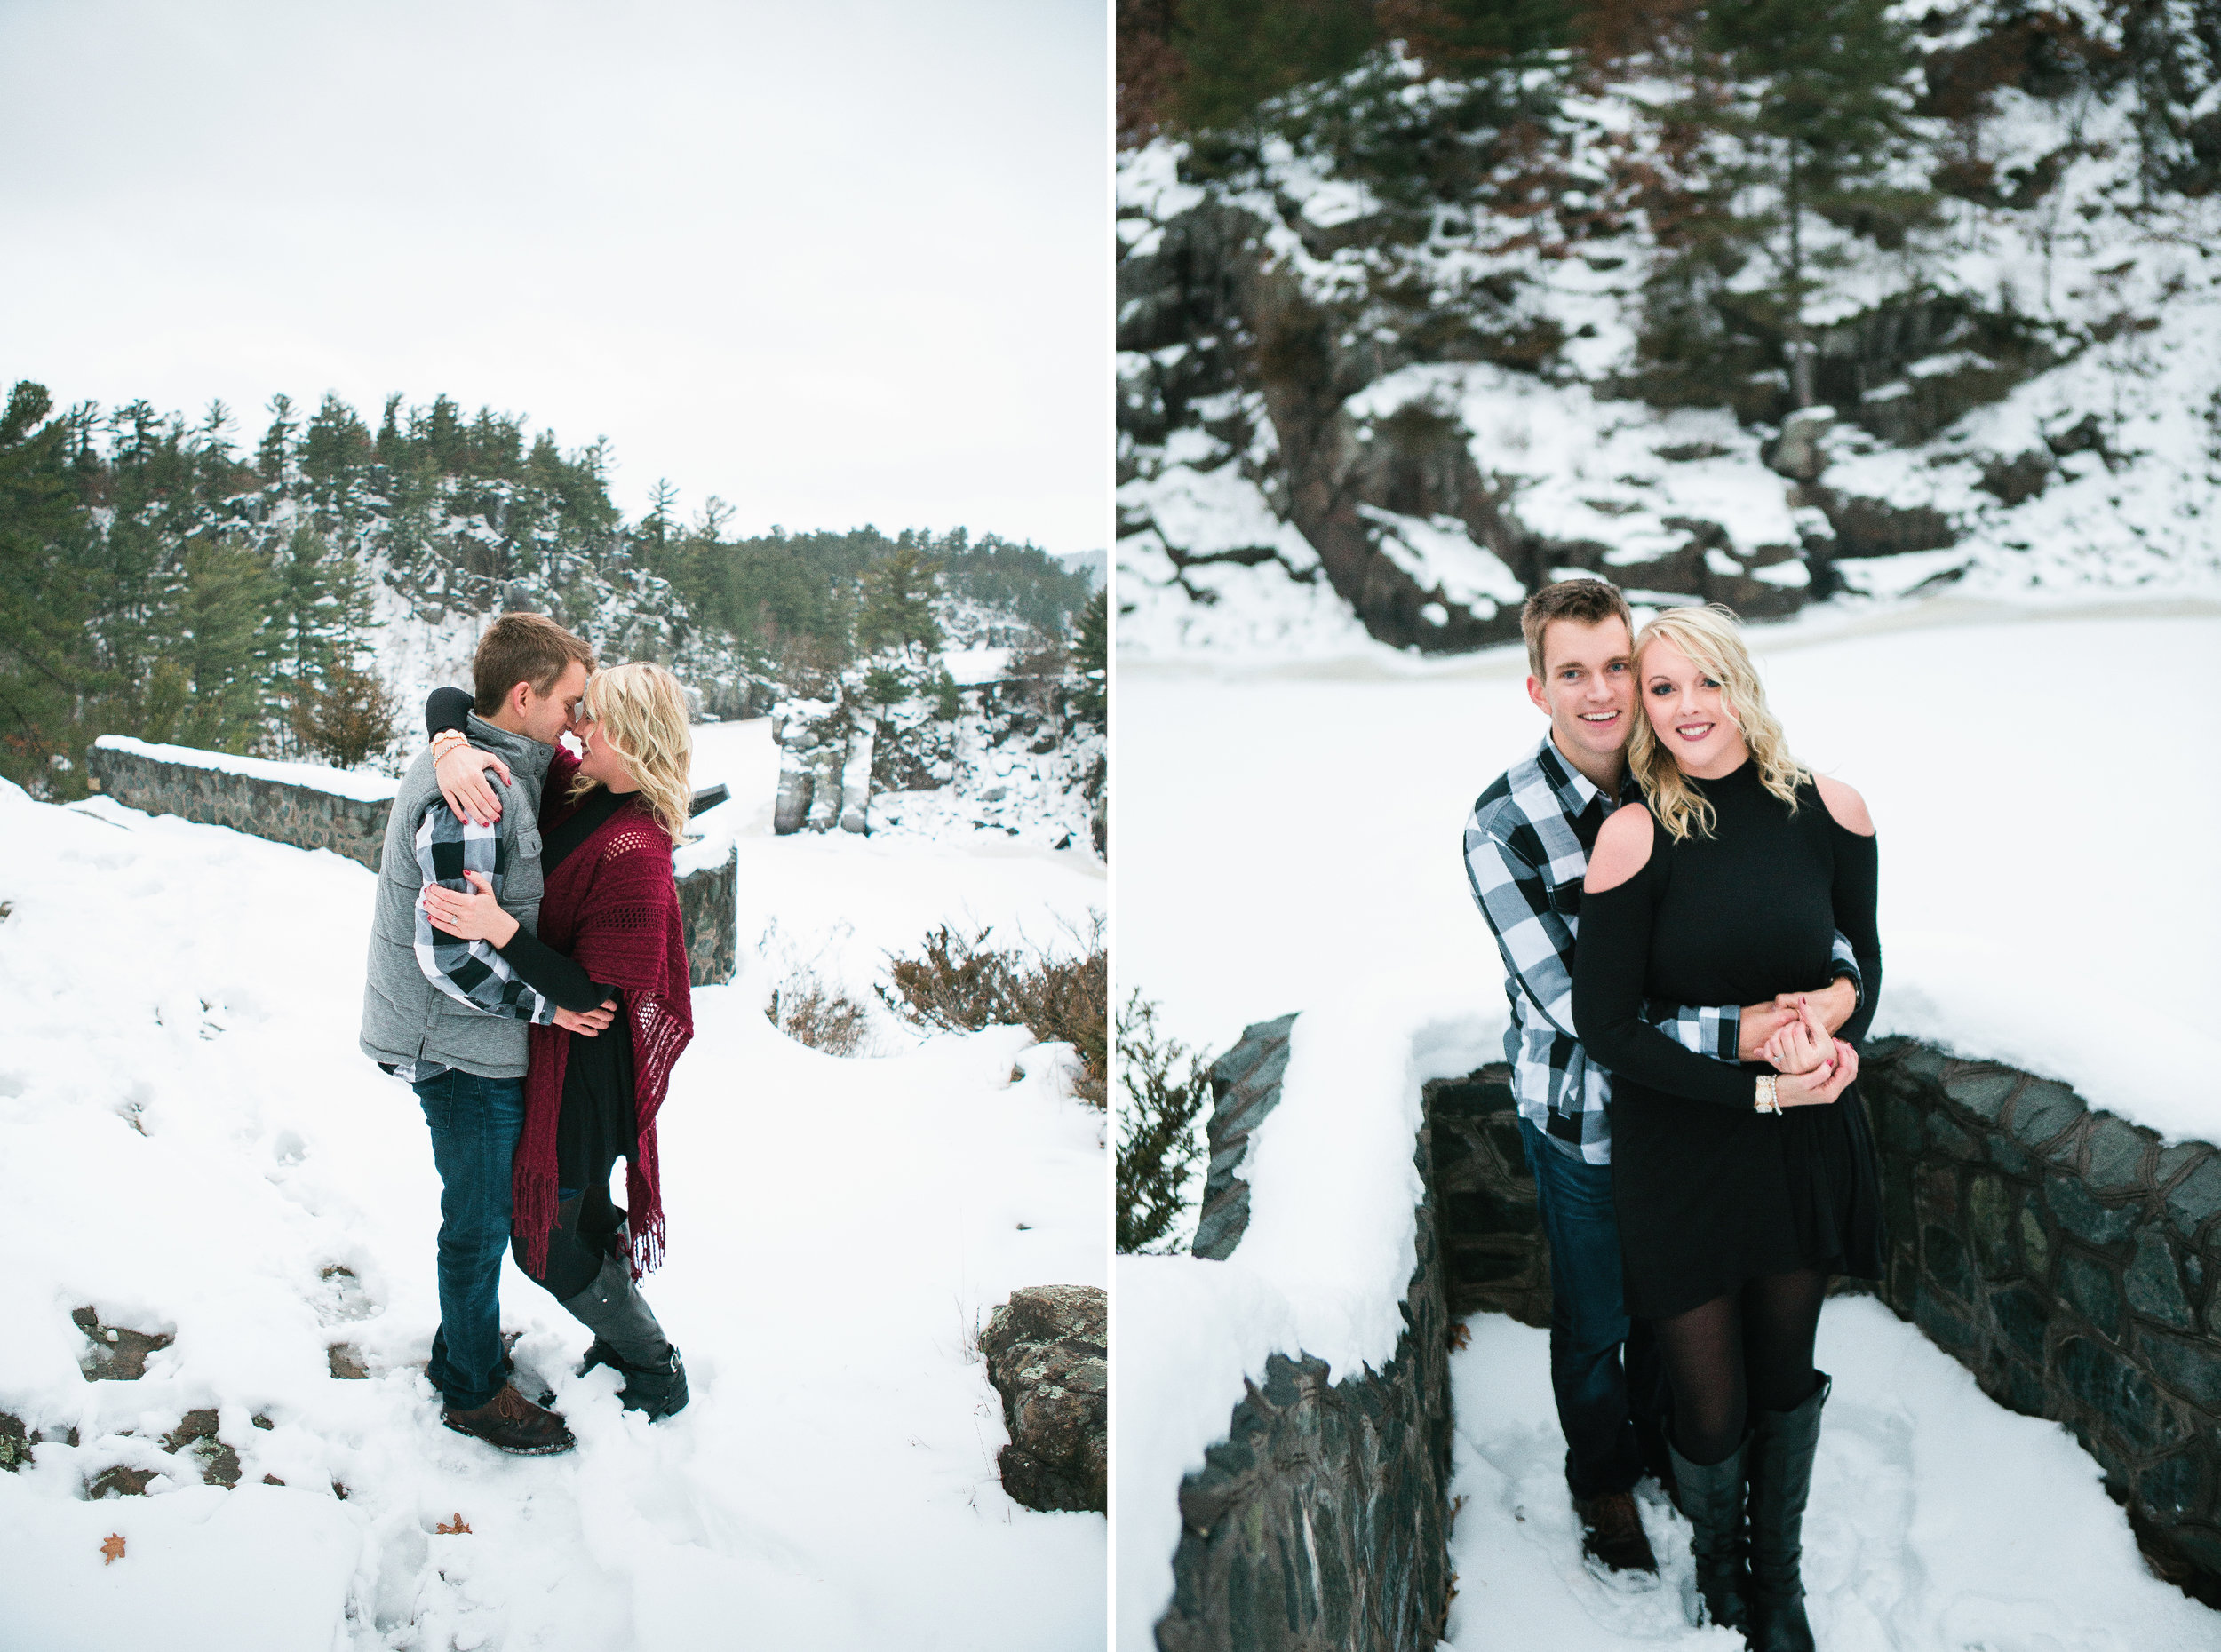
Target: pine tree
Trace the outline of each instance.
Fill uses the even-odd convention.
[[[1724,84],[1687,111],[1697,122],[1739,137],[1748,157],[1742,180],[1769,186],[1779,209],[1743,219],[1743,232],[1767,240],[1783,275],[1777,290],[1796,405],[1810,406],[1814,399],[1814,353],[1802,311],[1814,284],[1806,239],[1808,215],[1815,214],[1890,244],[1927,210],[1926,196],[1878,183],[1907,138],[1903,83],[1915,64],[1908,36],[1885,0],[1725,0],[1705,13],[1700,44],[1714,56]]]
[[[675,527],[678,488],[666,479],[659,478],[653,488],[650,510],[642,520],[641,531],[643,538],[659,551],[663,549]]]
[[[1080,674],[1081,686],[1074,697],[1074,708],[1079,716],[1101,726],[1105,718],[1108,655],[1107,590],[1098,590],[1082,612],[1072,663]]]
[[[219,751],[243,753],[262,742],[266,730],[272,660],[267,617],[275,584],[262,560],[246,547],[225,542],[203,540],[188,547],[184,560],[185,581],[179,605],[184,639],[178,656],[191,689],[175,737],[185,743]]]
[[[293,437],[299,423],[289,396],[281,392],[273,395],[267,406],[273,419],[257,449],[257,467],[265,483],[280,483],[286,478],[293,454]]]
[[[1187,1187],[1204,1155],[1196,1127],[1210,1101],[1206,1059],[1158,1031],[1156,1007],[1134,990],[1119,1011],[1116,1033],[1120,1086],[1126,1095],[1119,1112],[1115,1171],[1116,1249],[1122,1253],[1146,1252],[1173,1235],[1190,1205]]]
[[[325,539],[305,522],[298,525],[272,563],[276,599],[272,613],[277,667],[273,686],[288,706],[298,710],[333,664],[326,612],[330,601],[329,552]]]
[[[72,428],[67,420],[50,417],[52,401],[44,386],[25,380],[14,385],[0,419],[0,774],[39,795],[77,790],[72,783],[58,785],[53,758],[81,764],[76,716],[91,674],[84,625],[91,606],[80,557],[84,525],[71,483],[67,446]]]
[[[1193,130],[1222,130],[1241,124],[1262,101],[1294,87],[1348,70],[1381,38],[1369,0],[1182,0],[1174,23],[1172,40],[1183,65],[1170,106],[1179,123]]]
[[[326,538],[305,523],[298,525],[271,564],[272,690],[289,710],[277,725],[289,732],[297,727],[296,713],[340,673],[361,668],[369,654],[376,624],[373,586],[354,552],[338,553]]]
[[[915,648],[929,654],[940,647],[943,637],[931,608],[939,564],[926,560],[907,535],[885,559],[864,576],[861,604],[856,623],[857,647],[867,654],[884,647],[901,647],[908,658]]]
[[[347,666],[333,671],[329,686],[314,689],[293,708],[291,728],[302,748],[342,767],[357,768],[387,756],[397,740],[399,703],[389,687],[373,672]]]

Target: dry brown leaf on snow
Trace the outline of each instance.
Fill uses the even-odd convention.
[[[437,1535],[469,1535],[472,1529],[463,1518],[458,1511],[454,1514],[453,1524],[441,1523],[436,1528]]]
[[[111,1564],[116,1560],[123,1557],[125,1553],[125,1539],[119,1534],[111,1533],[100,1547],[104,1558],[104,1566]]]

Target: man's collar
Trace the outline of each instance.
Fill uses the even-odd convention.
[[[498,752],[509,762],[513,774],[528,774],[536,782],[545,778],[555,748],[542,744],[523,735],[508,731],[473,712],[468,715],[467,733],[473,744]]]
[[[1553,736],[1546,731],[1536,752],[1536,761],[1563,809],[1570,816],[1579,814],[1602,794],[1602,790],[1567,760],[1556,745]],[[1624,798],[1629,778],[1629,772],[1623,770],[1620,795]],[[1610,799],[1615,805],[1620,798]]]

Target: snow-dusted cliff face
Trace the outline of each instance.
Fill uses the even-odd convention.
[[[1156,141],[1120,156],[1120,643],[1129,655],[1337,653],[1372,638],[1433,653],[1510,640],[1524,592],[1572,571],[1601,573],[1644,603],[1721,600],[1752,618],[1785,615],[1816,599],[1883,600],[1950,581],[1967,593],[2221,592],[2221,199],[2209,191],[2221,147],[2221,106],[2206,35],[2185,34],[2192,72],[2165,90],[2189,163],[2154,165],[2150,77],[2123,72],[2105,17],[2054,19],[2080,52],[2066,69],[2022,15],[1979,4],[1922,21],[1923,70],[1906,90],[1909,145],[1882,182],[1933,195],[1933,208],[1893,226],[1804,211],[1800,249],[1813,406],[1792,391],[1795,316],[1783,307],[1787,232],[1706,248],[1689,228],[1692,211],[1779,218],[1780,193],[1751,179],[1752,145],[1678,120],[1686,78],[1605,79],[1568,58],[1483,83],[1432,78],[1395,50],[1337,83],[1299,90],[1242,138]]]

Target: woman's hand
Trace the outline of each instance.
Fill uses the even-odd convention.
[[[1762,1048],[1761,1057],[1786,1075],[1811,1073],[1832,1056],[1835,1044],[1830,1029],[1821,1021],[1817,1011],[1803,995],[1795,995],[1789,1003],[1795,1016],[1771,1036]]]
[[[444,801],[458,816],[481,825],[490,825],[500,818],[501,804],[483,776],[488,767],[498,771],[504,784],[513,783],[510,768],[498,755],[472,746],[467,741],[450,742],[435,759],[435,777]]]
[[[484,940],[499,948],[513,939],[520,926],[517,919],[501,908],[484,873],[466,870],[463,877],[474,886],[470,893],[456,892],[430,882],[424,886],[419,900],[435,928],[466,941]]]
[[[1776,1098],[1781,1107],[1833,1104],[1858,1075],[1858,1054],[1850,1044],[1831,1040],[1832,1052],[1821,1067],[1807,1074],[1781,1076],[1777,1081]]]

